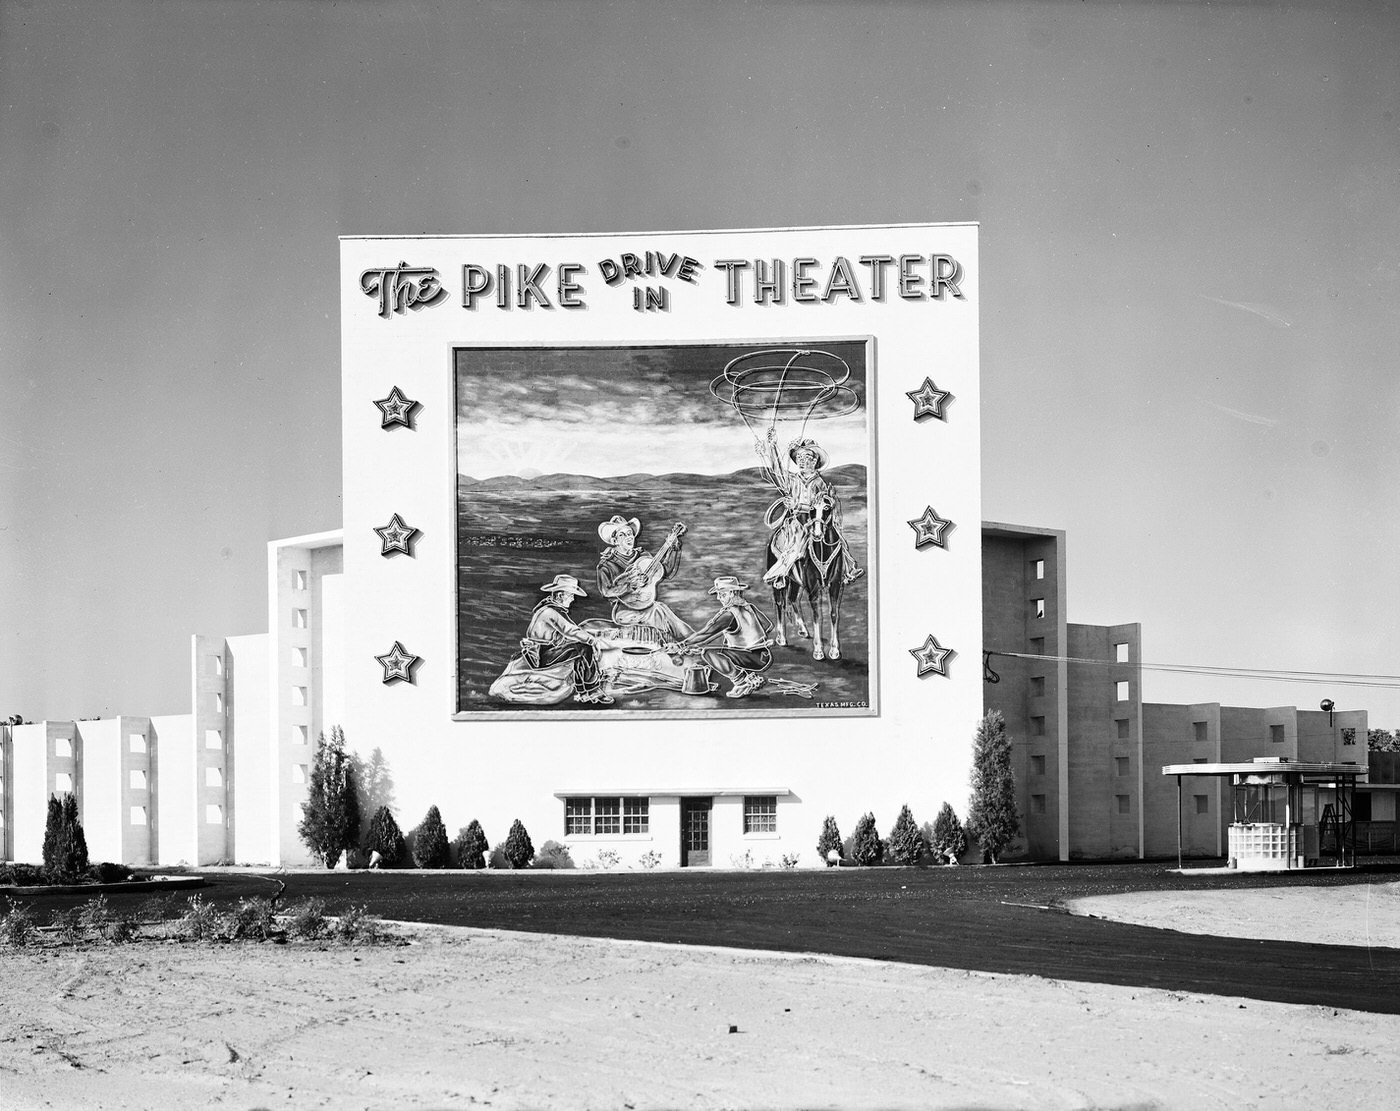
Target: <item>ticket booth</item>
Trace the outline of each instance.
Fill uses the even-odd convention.
[[[1355,864],[1355,823],[1353,819],[1356,781],[1367,776],[1367,767],[1354,763],[1304,762],[1281,758],[1258,758],[1249,762],[1176,764],[1163,767],[1163,774],[1177,777],[1178,866],[1182,859],[1181,816],[1183,778],[1194,776],[1229,777],[1232,785],[1232,810],[1228,833],[1228,867],[1244,871],[1280,871],[1315,866],[1349,867]]]

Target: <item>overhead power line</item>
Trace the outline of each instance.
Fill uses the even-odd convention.
[[[1132,667],[1160,672],[1194,674],[1231,678],[1296,683],[1308,683],[1371,687],[1385,689],[1400,689],[1400,676],[1353,673],[1322,672],[1299,670],[1261,669],[1168,663],[1128,663],[1112,660],[991,650],[988,655],[1052,663],[1062,663],[1113,668]]]

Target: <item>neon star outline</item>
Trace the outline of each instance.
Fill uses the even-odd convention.
[[[411,544],[420,531],[417,527],[408,526],[398,513],[394,513],[386,526],[376,527],[372,530],[381,537],[382,545],[381,555],[387,557],[397,552],[412,556]]]
[[[931,545],[947,550],[947,544],[944,533],[953,526],[953,522],[939,516],[932,507],[928,506],[920,517],[907,521],[916,534],[914,545],[917,550]]]
[[[396,385],[391,388],[389,396],[384,399],[373,401],[380,409],[382,414],[381,429],[388,429],[397,425],[412,429],[411,414],[419,402],[409,399]]]
[[[907,396],[915,403],[914,421],[919,422],[931,417],[946,422],[944,410],[947,403],[954,399],[954,395],[938,388],[930,377],[926,377],[918,390],[905,392]]]
[[[917,676],[921,678],[929,674],[936,674],[948,678],[948,662],[957,655],[955,650],[942,647],[933,634],[929,634],[921,647],[908,650],[918,662]]]
[[[420,657],[407,652],[399,641],[395,641],[390,653],[374,657],[384,669],[383,683],[388,684],[401,681],[412,682],[411,669],[419,662]]]

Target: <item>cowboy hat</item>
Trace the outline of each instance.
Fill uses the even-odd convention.
[[[616,531],[620,528],[625,528],[630,530],[634,538],[640,533],[641,525],[639,519],[635,518],[628,520],[619,515],[615,514],[607,521],[598,526],[597,530],[600,537],[604,542],[611,544]]]
[[[728,575],[715,578],[713,587],[707,593],[716,594],[722,591],[740,592],[748,589],[748,584],[740,582],[736,576]]]
[[[558,573],[551,582],[542,586],[540,590],[548,594],[561,593],[568,593],[578,597],[587,597],[586,593],[580,586],[576,577]]]
[[[808,438],[793,441],[790,445],[788,454],[791,460],[796,463],[798,453],[803,450],[810,451],[815,457],[817,470],[824,468],[828,460],[828,455],[815,440]]]

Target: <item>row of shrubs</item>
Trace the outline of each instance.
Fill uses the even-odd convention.
[[[933,823],[917,824],[908,805],[903,806],[887,838],[880,837],[873,813],[868,812],[860,818],[851,837],[843,840],[834,815],[826,816],[817,844],[818,855],[831,866],[846,862],[861,866],[872,866],[881,864],[918,865],[930,863],[957,864],[968,848],[967,834],[953,807],[945,802]]]
[[[394,940],[393,935],[362,906],[343,909],[339,915],[328,915],[323,900],[312,898],[291,905],[279,914],[272,898],[245,898],[230,907],[219,907],[194,894],[180,911],[172,895],[152,897],[127,914],[113,909],[100,894],[83,905],[53,912],[47,924],[41,927],[31,907],[9,898],[7,912],[0,916],[0,944],[18,948],[48,943],[60,945],[119,944],[157,937],[168,940],[203,941],[300,941],[374,944]]]
[[[492,847],[479,821],[474,819],[450,841],[438,807],[430,807],[419,826],[405,836],[388,806],[379,807],[372,817],[362,845],[347,851],[346,859],[348,867],[443,869],[455,866],[466,870],[543,868],[575,868],[568,846],[552,840],[546,841],[537,852],[527,830],[519,819],[514,821],[505,840]]]

